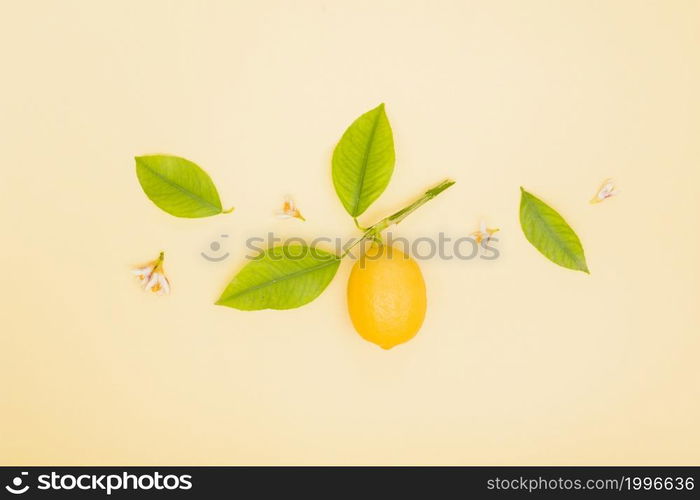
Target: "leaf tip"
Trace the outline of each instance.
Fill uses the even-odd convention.
[[[224,210],[222,209],[221,213],[224,214],[228,214],[232,213],[235,209],[235,207],[231,207],[231,208]]]
[[[381,116],[382,115],[386,116],[385,102],[382,102],[371,111],[376,112]]]

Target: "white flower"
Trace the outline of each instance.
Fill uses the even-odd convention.
[[[616,189],[612,179],[606,179],[602,184],[599,189],[597,193],[590,201],[591,204],[599,203],[619,193],[619,190]]]
[[[479,230],[472,233],[470,236],[474,237],[477,244],[482,244],[483,241],[483,246],[486,246],[490,240],[493,234],[500,230],[497,228],[487,228],[485,221],[481,221]]]
[[[169,294],[170,290],[170,285],[169,281],[165,275],[163,266],[164,254],[162,251],[157,259],[145,265],[132,270],[132,272],[143,284],[144,289],[149,290],[159,295]]]
[[[148,281],[153,271],[153,266],[149,265],[148,266],[141,268],[137,268],[133,270],[132,269],[132,274],[134,274],[138,279],[144,281],[142,280]]]
[[[170,290],[169,282],[165,275],[160,272],[156,271],[152,273],[152,274],[148,282],[145,287],[146,288],[159,295],[169,294]]]
[[[301,215],[300,211],[296,208],[293,200],[289,196],[285,200],[282,210],[277,212],[276,216],[281,219],[296,218],[305,221],[306,219]]]

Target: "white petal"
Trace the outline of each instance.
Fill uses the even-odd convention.
[[[161,286],[161,290],[163,294],[169,294],[170,292],[170,287],[168,279],[163,275],[161,275],[160,282]]]
[[[158,283],[159,278],[158,278],[160,274],[158,273],[153,273],[150,278],[146,283],[144,286],[145,289],[149,290]]]
[[[153,269],[153,266],[145,266],[147,267],[139,268],[132,270],[132,273],[137,276],[141,276],[150,275]]]

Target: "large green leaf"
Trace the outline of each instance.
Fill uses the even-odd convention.
[[[332,161],[332,174],[335,190],[347,212],[353,217],[359,216],[380,196],[387,186],[393,173],[395,158],[393,136],[390,124],[385,113],[384,103],[356,119],[345,132],[334,151]]]
[[[195,163],[181,157],[166,155],[136,156],[136,170],[137,176],[143,190],[150,200],[164,211],[177,217],[192,218],[206,217],[228,212],[223,211],[218,192],[209,175]]]
[[[564,267],[589,273],[585,258],[584,251],[578,236],[558,212],[533,195],[521,188],[520,221],[523,232],[530,243],[546,257],[553,262]]]
[[[334,277],[341,260],[335,255],[316,248],[303,245],[284,245],[271,248],[245,266],[233,279],[224,291],[216,304],[243,310],[278,309],[289,309],[299,307],[310,302],[320,295]]]

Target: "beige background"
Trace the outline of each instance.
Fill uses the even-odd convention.
[[[0,461],[4,464],[408,464],[698,464],[699,458],[700,209],[700,1],[220,1],[87,1],[3,2],[0,23],[0,212],[2,220],[0,315]],[[370,224],[446,176],[459,183],[406,220],[396,234],[410,239],[444,230],[454,238],[475,230],[481,218],[502,229],[497,262],[428,260],[422,264],[429,291],[429,310],[423,329],[411,343],[386,352],[362,340],[353,330],[345,308],[346,262],[324,295],[298,310],[247,313],[211,305],[244,260],[244,239],[272,230],[284,236],[353,236],[357,234],[331,188],[329,159],[336,141],[355,116],[385,101],[396,139],[397,165],[391,186],[361,220]],[[161,212],[143,196],[134,173],[133,156],[153,152],[180,154],[200,163],[211,174],[234,214],[202,220],[179,220]],[[516,218],[521,184],[559,209],[581,236],[592,275],[566,271],[546,261],[525,241]],[[174,294],[163,299],[140,292],[129,273],[130,266],[153,258],[163,248]],[[272,215],[286,193],[294,194],[309,222],[278,221]],[[587,204],[601,180],[616,177],[623,194],[597,207]],[[200,255],[217,238],[232,256],[220,264],[205,262]]]

